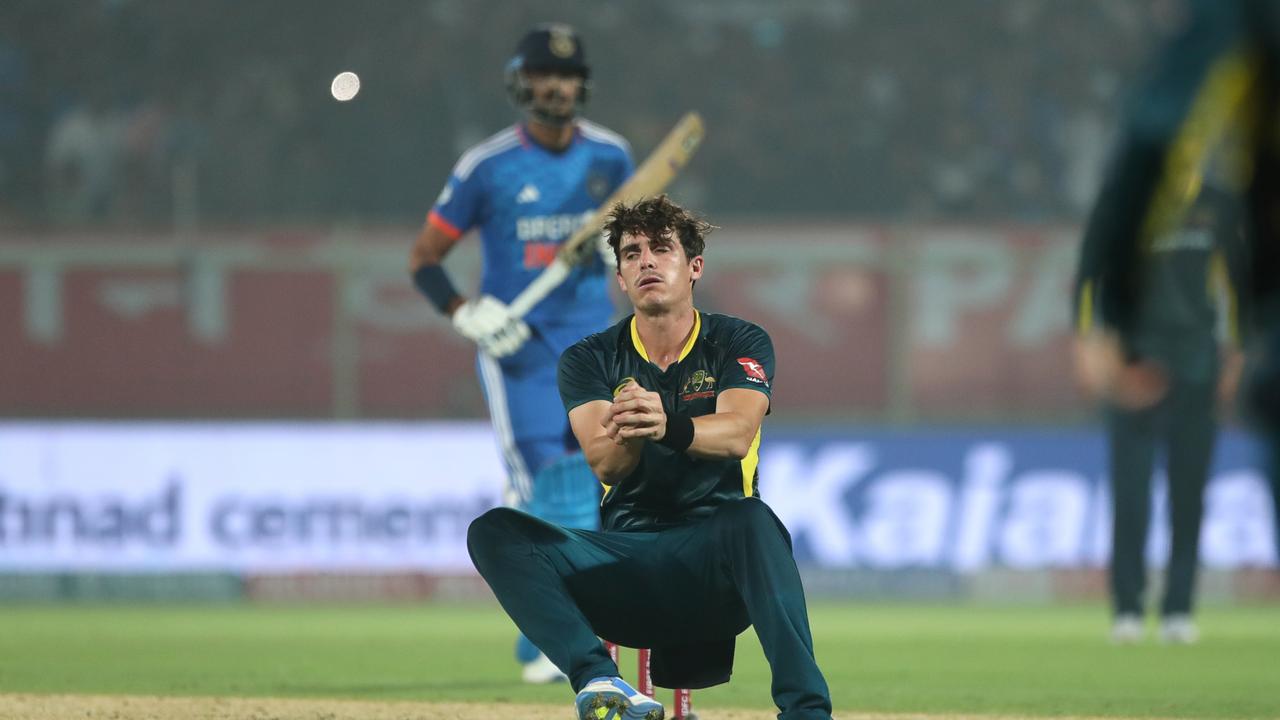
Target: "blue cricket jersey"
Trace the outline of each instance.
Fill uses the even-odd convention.
[[[633,168],[629,146],[621,136],[591,122],[579,119],[573,140],[565,150],[556,153],[537,144],[520,124],[501,131],[462,154],[427,220],[454,238],[478,226],[481,235],[483,264],[481,291],[509,303],[553,260],[558,249],[604,200],[631,175]],[[537,327],[581,328],[580,336],[604,328],[613,312],[606,285],[607,269],[594,252],[586,263],[574,268],[567,280],[530,311],[525,321]]]

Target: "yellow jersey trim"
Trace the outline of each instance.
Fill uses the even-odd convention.
[[[1221,59],[1210,68],[1176,137],[1165,153],[1162,177],[1154,192],[1142,229],[1143,249],[1147,249],[1154,238],[1164,235],[1181,223],[1183,215],[1200,192],[1207,158],[1233,130],[1238,130],[1241,111],[1252,96],[1257,59],[1244,51],[1237,51]]]
[[[758,465],[759,461],[759,456],[758,452],[761,439],[761,431],[758,429],[746,455],[741,461],[742,472],[743,476],[743,487],[744,497],[752,497],[753,483]]]
[[[701,321],[700,313],[694,308],[695,322],[689,338],[679,354],[676,363],[686,358],[692,350],[700,333]],[[652,362],[639,336],[635,317],[633,316],[630,323],[630,333],[633,345],[636,350],[645,361]]]
[[[1093,306],[1094,302],[1093,293],[1093,280],[1088,280],[1083,283],[1080,291],[1079,304],[1077,316],[1077,331],[1079,335],[1086,335],[1092,330],[1093,322]]]

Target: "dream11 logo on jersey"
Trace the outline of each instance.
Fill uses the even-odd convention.
[[[746,375],[746,380],[768,387],[768,381],[763,366],[752,358],[747,357],[737,358],[737,361],[742,367]]]

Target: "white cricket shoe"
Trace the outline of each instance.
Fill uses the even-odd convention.
[[[1172,614],[1162,618],[1160,629],[1160,638],[1163,643],[1170,644],[1190,645],[1198,642],[1200,633],[1190,614]]]
[[[575,704],[579,720],[664,720],[665,710],[661,703],[641,693],[620,678],[621,677],[595,677],[576,695]]]
[[[539,653],[537,659],[522,665],[522,681],[531,684],[550,684],[558,682],[567,682],[568,678],[558,667],[553,664],[545,654]]]
[[[1123,645],[1134,644],[1142,641],[1145,633],[1143,618],[1139,615],[1129,613],[1116,615],[1111,626],[1110,639],[1113,644]]]

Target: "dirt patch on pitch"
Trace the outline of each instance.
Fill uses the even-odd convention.
[[[162,697],[148,696],[60,695],[0,695],[0,720],[202,720],[472,720],[492,718],[509,718],[513,720],[571,720],[574,714],[570,706],[404,701],[380,702],[315,699]],[[856,713],[836,713],[846,720],[996,720],[999,716],[977,715],[875,714]],[[759,710],[724,709],[698,710],[699,720],[775,720],[776,713]],[[1090,720],[1064,717],[1054,720]]]

